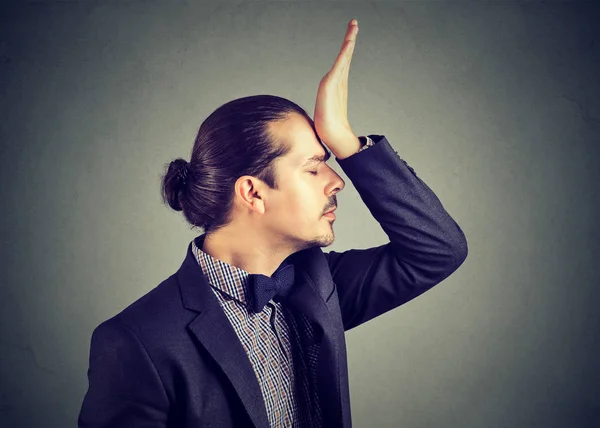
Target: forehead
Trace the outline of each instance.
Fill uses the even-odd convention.
[[[289,153],[285,156],[291,163],[299,164],[316,155],[320,155],[328,153],[326,146],[322,143],[316,132],[312,119],[303,116],[299,114],[293,113],[285,120],[271,123],[271,130],[279,141],[290,145],[291,149]]]

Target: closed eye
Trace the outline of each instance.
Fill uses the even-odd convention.
[[[317,175],[317,171],[307,171],[313,175]]]

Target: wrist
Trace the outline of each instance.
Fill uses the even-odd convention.
[[[356,135],[352,134],[339,140],[342,144],[337,144],[335,149],[331,149],[332,152],[338,160],[344,159],[356,153],[360,150],[363,145],[360,139]]]

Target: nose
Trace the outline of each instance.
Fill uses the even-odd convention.
[[[332,168],[333,178],[328,189],[328,194],[333,195],[334,195],[340,192],[345,186],[345,182]]]

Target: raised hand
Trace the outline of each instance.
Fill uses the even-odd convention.
[[[356,20],[351,20],[348,24],[342,47],[331,69],[322,79],[319,85],[314,114],[314,122],[316,131],[323,143],[340,159],[355,153],[360,144],[349,123],[347,112],[348,88],[348,80],[350,65],[356,41],[356,36],[358,32],[358,24]]]

